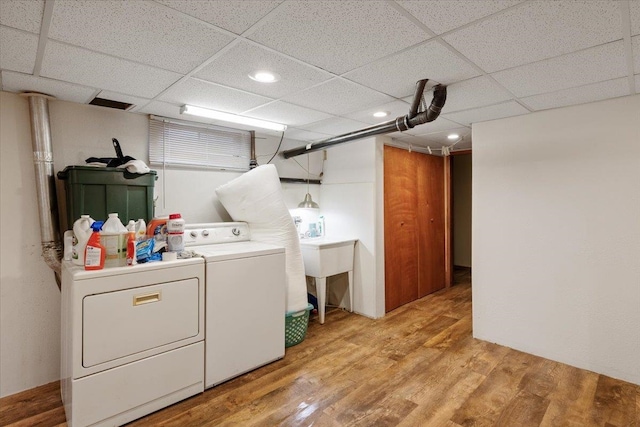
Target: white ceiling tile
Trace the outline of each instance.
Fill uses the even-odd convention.
[[[41,72],[41,76],[74,83],[146,98],[153,98],[181,77],[175,73],[128,61],[60,43],[49,41],[46,47]]]
[[[622,40],[589,49],[495,73],[491,74],[497,81],[516,95],[520,97],[533,95],[555,91],[592,83],[613,79],[627,75],[628,71],[624,53],[624,46]]]
[[[620,39],[622,37],[620,29],[620,13],[618,3],[614,1],[532,1],[498,15],[445,36],[444,40],[489,73],[568,53],[574,51]]]
[[[118,93],[109,91],[102,91],[96,96],[100,98],[121,102],[124,103],[132,104],[132,108],[131,106],[130,109],[140,106],[146,105],[150,100],[146,98],[136,97]]]
[[[189,72],[234,39],[230,36],[226,35],[204,23],[199,23],[173,10],[152,2],[132,1],[95,0],[78,2],[55,2],[49,37],[58,40],[100,52],[151,65],[168,70],[183,73]]]
[[[630,94],[628,77],[616,79],[554,92],[522,98],[523,102],[536,110],[541,110],[579,104],[587,103],[605,99],[623,96]]]
[[[86,103],[90,101],[96,91],[94,88],[76,85],[60,81],[53,80],[41,77],[7,71],[2,71],[2,90],[20,93],[29,91],[43,93],[54,97],[61,100],[82,103]]]
[[[162,101],[178,104],[188,104],[236,114],[269,102],[271,99],[237,90],[197,79],[191,78],[172,87],[158,99]]]
[[[265,16],[273,9],[283,0],[272,1],[262,0],[245,0],[241,1],[233,0],[199,1],[187,0],[156,0],[157,2],[165,5],[199,19],[238,34],[242,33]]]
[[[332,135],[323,133],[313,132],[296,128],[288,128],[285,132],[286,139],[291,139],[301,141],[319,141],[327,139]]]
[[[36,58],[38,43],[38,36],[33,34],[22,31],[0,26],[0,69],[14,71],[31,74],[33,71]]]
[[[640,1],[629,1],[630,10],[631,30],[631,35],[640,35]]]
[[[181,107],[180,105],[173,104],[160,101],[153,101],[148,104],[139,108],[134,110],[135,112],[145,114],[155,115],[163,117],[181,119],[185,119],[185,117],[180,113]],[[192,120],[192,116],[188,116],[186,120]],[[208,120],[203,118],[203,122],[204,121]],[[196,121],[194,117],[193,121]]]
[[[400,98],[414,94],[416,81],[427,78],[434,83],[448,84],[480,75],[477,70],[443,45],[436,41],[432,41],[401,53],[373,63],[345,74],[346,78],[387,94]]]
[[[333,136],[355,131],[368,127],[368,124],[340,117],[334,117],[307,125],[300,126],[301,129],[313,132],[331,135]]]
[[[511,99],[512,95],[490,78],[485,76],[475,78],[447,86],[447,98],[442,113],[446,113],[488,105]]]
[[[398,3],[420,21],[437,34],[440,34],[492,14],[521,2],[523,0],[511,0],[497,1],[475,0],[442,1],[425,3],[424,0],[412,0],[408,1],[402,0]]]
[[[41,23],[44,10],[44,0],[0,0],[0,24],[19,29],[38,34],[40,31]]]
[[[460,124],[452,122],[441,116],[440,115],[437,119],[431,122],[416,126],[412,130],[413,134],[420,135],[435,133],[439,132],[448,131],[461,128]]]
[[[200,71],[194,75],[203,79],[266,96],[274,98],[279,98],[291,93],[297,92],[331,78],[331,74],[307,65],[305,65],[281,55],[246,42],[242,42],[233,47]],[[272,83],[260,83],[249,78],[249,74],[261,70],[265,70],[273,72],[279,75],[279,81]]]
[[[344,117],[373,125],[396,119],[398,117],[403,116],[409,113],[410,104],[404,101],[396,100],[391,102],[363,109],[353,113],[344,116]],[[378,118],[373,116],[374,112],[385,111],[389,114],[384,117]]]
[[[636,37],[632,37],[632,46],[634,62],[634,73],[640,73],[640,36],[634,36]]]
[[[303,125],[333,117],[331,115],[317,111],[280,101],[264,105],[243,113],[243,115],[274,122],[285,124],[289,126],[296,126]]]
[[[340,115],[346,114],[364,108],[368,108],[392,101],[393,98],[343,79],[336,78],[303,91],[283,98],[283,100],[299,105],[318,110],[331,114]]]
[[[527,109],[523,107],[515,101],[510,101],[505,103],[458,112],[443,115],[448,119],[461,124],[470,125],[474,123],[514,116],[530,113]]]
[[[249,37],[262,44],[335,73],[340,74],[427,39],[429,36],[414,25],[411,21],[384,1],[328,1],[324,2],[306,1],[291,1],[280,6],[269,19]]]

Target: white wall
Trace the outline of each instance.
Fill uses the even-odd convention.
[[[1,169],[0,227],[1,234],[0,273],[0,397],[8,395],[59,379],[60,351],[60,293],[56,285],[52,271],[46,266],[41,255],[28,106],[27,100],[13,93],[0,92],[0,150]],[[118,138],[125,154],[148,162],[148,116],[61,101],[51,101],[49,105],[55,168],[56,172],[68,165],[84,164],[86,157],[115,157],[110,138]],[[214,192],[216,187],[238,175],[230,172],[206,171],[168,170],[156,184],[156,195],[166,194],[166,200],[158,199],[157,213],[181,212],[189,223],[228,220],[228,215],[217,202]],[[264,163],[276,149],[279,139],[273,136],[258,135],[257,152],[259,163]],[[281,176],[306,178],[305,170],[293,161],[277,157],[274,161]],[[302,200],[307,189],[305,184],[284,184],[285,201],[292,208]],[[321,154],[311,156],[311,171],[317,174],[321,168]],[[285,139],[282,148],[297,146],[302,143]],[[317,185],[311,185],[313,199],[320,199]],[[63,203],[63,185],[58,182],[59,198]],[[160,184],[166,182],[164,194]]]
[[[382,195],[382,138],[369,138],[333,147],[327,150],[327,158],[325,162],[323,183],[321,187],[321,197],[320,212],[325,215],[327,236],[344,236],[357,237],[359,241],[356,246],[354,269],[354,311],[369,317],[376,318],[384,316],[384,253],[381,239],[382,231],[382,203],[380,199]]]
[[[477,124],[473,126],[473,314],[475,337],[635,383],[640,385],[640,95]]]

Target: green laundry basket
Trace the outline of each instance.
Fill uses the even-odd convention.
[[[308,304],[307,308],[303,310],[295,312],[287,313],[285,317],[285,347],[291,347],[300,343],[305,339],[307,330],[310,311],[313,310],[313,305]]]

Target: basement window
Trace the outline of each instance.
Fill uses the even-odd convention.
[[[151,116],[149,122],[149,160],[151,165],[157,165],[173,167],[222,170],[249,171],[251,139],[250,132],[226,127],[188,122],[154,116]]]

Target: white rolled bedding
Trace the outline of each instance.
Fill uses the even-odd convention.
[[[276,168],[272,165],[262,165],[219,187],[215,191],[220,201],[234,221],[243,221],[248,223],[251,231],[251,240],[278,245],[285,248],[287,288],[286,297],[286,304],[287,312],[300,311],[307,308],[307,293],[304,266],[297,231],[284,201],[282,189]]]

